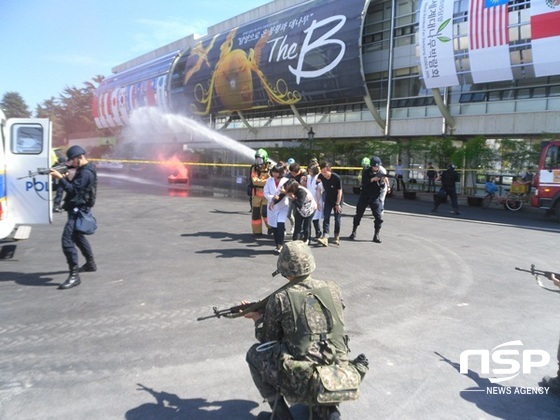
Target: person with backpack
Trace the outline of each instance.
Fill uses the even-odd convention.
[[[55,169],[51,168],[50,174],[53,178],[57,178],[66,193],[62,209],[67,212],[68,218],[63,230],[62,239],[62,248],[68,264],[70,273],[65,282],[59,286],[59,289],[67,289],[77,286],[81,283],[79,272],[95,272],[97,268],[91,246],[85,234],[76,229],[76,222],[81,213],[89,213],[95,202],[97,186],[97,175],[94,165],[86,159],[86,150],[78,145],[73,145],[67,151],[67,165],[76,169],[75,174],[71,181],[67,179],[67,174],[62,174]],[[77,248],[79,249],[87,262],[81,267],[79,267]]]
[[[243,317],[254,320],[256,342],[247,352],[246,359],[254,382],[260,394],[268,403],[273,411],[272,418],[283,420],[294,419],[287,402],[308,404],[314,420],[337,420],[341,418],[339,407],[340,402],[358,399],[361,381],[369,369],[367,357],[361,354],[353,360],[349,359],[348,339],[345,328],[343,311],[345,307],[340,286],[336,282],[314,279],[311,275],[316,269],[315,260],[309,247],[303,241],[291,241],[284,246],[277,261],[275,274],[280,274],[289,280],[288,284],[266,298],[266,306],[253,312],[246,312]],[[328,390],[319,384],[329,383]],[[258,418],[265,418],[266,413],[261,413]]]
[[[251,221],[252,233],[255,238],[263,235],[263,222],[267,229],[269,229],[267,210],[267,200],[264,196],[263,189],[267,181],[270,177],[271,161],[269,163],[268,154],[265,149],[259,148],[255,155],[255,162],[251,167],[250,183],[251,187],[251,204],[252,208],[251,215]]]
[[[436,212],[440,204],[446,200],[447,196],[451,197],[450,198],[453,209],[453,213],[458,215],[460,214],[458,206],[456,187],[456,183],[459,182],[459,174],[455,170],[455,165],[451,164],[446,170],[442,172],[439,178],[441,181],[442,188],[438,191],[434,207],[432,210],[432,214]]]

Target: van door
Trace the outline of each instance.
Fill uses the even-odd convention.
[[[49,175],[40,175],[36,174],[38,168],[47,168],[51,166],[50,158],[51,144],[51,125],[48,119],[26,119],[14,118],[6,121],[6,138],[5,146],[6,168],[5,174],[8,217],[13,224],[44,224],[52,222],[52,201],[51,180]]]

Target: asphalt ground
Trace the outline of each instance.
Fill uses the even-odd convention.
[[[271,237],[252,238],[248,198],[222,190],[143,182],[131,183],[101,175],[95,212],[100,228],[91,238],[99,270],[82,274],[82,285],[69,290],[57,290],[68,274],[59,241],[66,215],[56,214],[53,225],[33,227],[30,239],[19,242],[3,241],[0,264],[0,419],[251,419],[267,408],[253,385],[244,355],[254,341],[252,323],[244,319],[195,319],[212,313],[212,307],[226,308],[245,300],[258,300],[282,285],[285,279],[270,276],[277,266]],[[559,224],[534,211],[509,212],[500,207],[484,209],[461,206],[461,216],[449,214],[450,204],[440,206],[439,214],[430,214],[430,196],[419,194],[416,200],[404,200],[400,195],[387,199],[381,245],[372,243],[372,218],[364,218],[356,241],[343,240],[340,246],[311,247],[318,265],[313,277],[340,282],[346,303],[346,324],[352,355],[367,354],[371,368],[363,383],[359,400],[340,405],[345,419],[559,419],[560,397],[548,394],[526,395],[546,375],[555,375],[559,334],[560,294],[541,289],[530,275],[514,270],[515,266],[559,271]],[[495,347],[518,340],[523,344],[504,347],[517,352],[503,365],[490,360],[491,373],[485,373],[478,358],[470,358],[468,375],[459,373],[460,353],[473,349],[492,351]],[[548,365],[535,367],[523,362],[521,354],[529,350],[545,351],[551,356]],[[356,196],[347,193],[343,221],[343,238],[349,235]],[[490,383],[490,376],[505,377],[497,368],[509,368],[519,374],[506,382]],[[305,407],[298,405],[291,408],[297,419],[307,419]],[[518,373],[514,364],[527,370]]]

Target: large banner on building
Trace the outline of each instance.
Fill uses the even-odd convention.
[[[457,75],[454,55],[453,36],[453,26],[452,22],[454,6],[454,2],[446,0],[424,0],[420,6],[419,17],[419,30],[418,34],[421,69],[425,84],[427,88],[435,88],[447,86],[458,85],[459,81]]]
[[[469,57],[472,77],[474,83],[482,83],[506,80],[513,80],[509,48],[509,23],[508,0],[469,0]]]
[[[555,75],[560,74],[560,0],[533,0],[531,3],[531,38],[533,61],[535,73],[536,77]]]
[[[180,59],[174,69],[170,94],[174,111],[206,115],[211,113],[226,112],[331,101],[341,99],[363,98],[366,92],[360,56],[361,35],[364,0],[321,0],[303,3],[266,17],[217,35],[201,39],[199,43]]]
[[[514,79],[512,67],[509,35],[510,25],[510,13],[519,13],[508,8],[508,0],[468,0],[468,55],[471,75],[473,83],[484,83]],[[456,1],[436,0],[423,0],[419,12],[419,41],[420,63],[424,80],[427,88],[434,88],[458,85],[455,60],[452,24],[453,8]],[[560,0],[531,0],[530,5],[530,25],[532,61],[536,77],[560,75]],[[531,61],[526,61],[522,65],[530,65]],[[464,72],[468,75],[468,67]],[[531,57],[526,54],[524,58]]]

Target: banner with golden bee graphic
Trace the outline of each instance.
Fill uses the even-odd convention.
[[[200,39],[197,45],[184,53],[174,66],[170,95],[172,109],[176,112],[203,115],[235,111],[324,102],[342,99],[362,98],[366,93],[361,61],[361,50],[362,12],[369,2],[362,0],[318,0],[304,3],[217,35]]]

